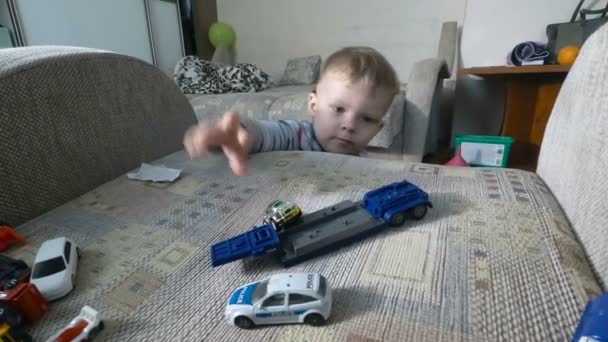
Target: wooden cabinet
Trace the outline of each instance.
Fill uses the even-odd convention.
[[[504,103],[504,115],[500,135],[509,136],[515,139],[510,156],[509,166],[530,169],[535,169],[536,164],[546,125],[563,82],[571,66],[567,65],[544,65],[540,66],[503,66],[460,69],[459,75],[474,75],[485,78],[499,78],[505,82]]]

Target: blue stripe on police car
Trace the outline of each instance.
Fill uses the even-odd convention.
[[[272,317],[272,313],[256,313],[255,316],[261,318],[263,318]]]
[[[229,303],[231,305],[251,305],[252,295],[257,285],[258,284],[251,284],[238,289],[234,292],[230,298]]]

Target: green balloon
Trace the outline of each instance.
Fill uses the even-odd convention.
[[[214,47],[225,46],[230,46],[234,43],[236,38],[235,33],[233,29],[230,25],[220,22],[216,22],[210,26],[209,33],[209,39],[211,43]]]

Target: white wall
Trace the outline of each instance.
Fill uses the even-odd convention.
[[[462,61],[464,67],[504,65],[507,53],[517,44],[526,41],[534,41],[547,42],[546,26],[551,23],[564,22],[569,21],[578,1],[574,0],[512,0],[508,1],[500,0],[468,0],[462,35]],[[584,7],[600,8],[606,5],[606,0],[588,0]]]
[[[259,0],[252,1],[231,0],[218,0],[218,19],[232,25],[236,31],[237,39],[236,45],[237,61],[255,63],[274,77],[280,77],[288,59],[315,54],[319,54],[324,58],[336,49],[348,45],[369,45],[383,53],[395,67],[402,81],[406,81],[412,64],[421,59],[436,56],[441,25],[442,21],[455,20],[462,23],[466,0],[379,0],[375,1],[363,0]]]
[[[463,67],[505,65],[508,52],[517,44],[528,40],[546,42],[546,25],[553,23],[568,21],[578,2],[574,0],[509,0],[468,0],[462,32],[461,46],[462,60]],[[453,134],[498,134],[501,125],[504,106],[503,97],[504,88],[502,82],[482,80],[476,77],[463,77],[458,79],[456,86],[456,98]],[[606,5],[605,0],[592,0],[586,2],[585,7],[599,8]]]
[[[17,4],[26,45],[66,45],[96,48],[118,52],[137,57],[152,64],[152,55],[143,0],[105,0],[101,1],[91,0],[55,0],[51,1],[29,0],[18,0]]]

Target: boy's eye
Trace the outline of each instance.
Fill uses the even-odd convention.
[[[363,120],[364,122],[369,123],[373,123],[377,122],[377,120],[371,117],[365,116],[364,115]]]
[[[339,113],[343,113],[344,111],[344,107],[338,106],[334,106],[336,107],[333,107],[334,112]]]

